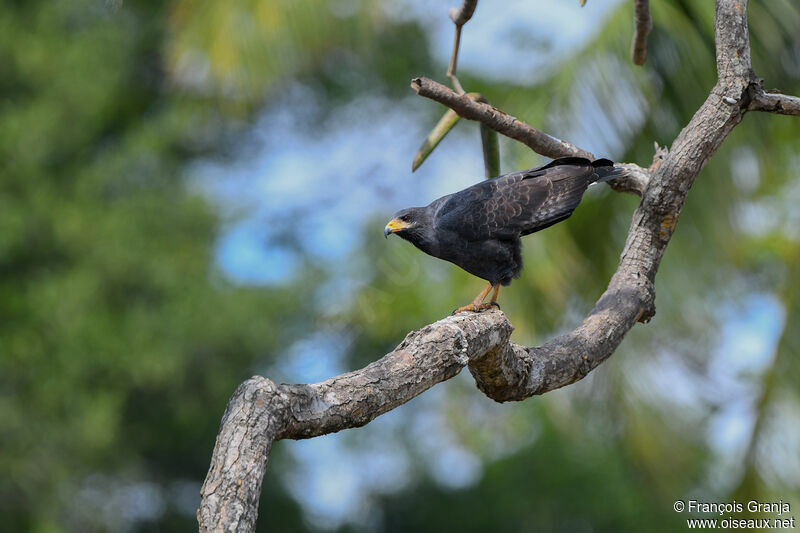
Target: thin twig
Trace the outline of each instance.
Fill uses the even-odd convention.
[[[458,79],[456,73],[458,56],[460,45],[461,33],[463,25],[470,20],[477,6],[477,0],[465,0],[460,8],[452,8],[448,14],[455,26],[455,32],[454,43],[450,61],[448,68],[447,75],[451,82],[455,91],[459,94],[464,94],[465,92]]]
[[[635,22],[635,32],[632,44],[632,59],[633,63],[640,66],[644,64],[647,53],[647,38],[652,29],[652,23],[650,15],[649,4],[649,0],[634,0]]]
[[[458,53],[459,52],[461,31],[462,26],[456,24],[454,43],[451,59],[448,68],[447,75],[451,82],[455,91],[459,94],[464,94],[465,92],[458,79],[456,73]]]
[[[420,95],[436,101],[452,109],[464,118],[482,122],[498,132],[523,143],[539,154],[553,158],[568,156],[576,156],[594,159],[594,155],[569,143],[546,134],[489,104],[479,102],[474,100],[467,95],[459,95],[444,85],[423,76],[412,80],[411,87]]]
[[[537,153],[552,158],[574,156],[595,159],[593,154],[570,143],[551,136],[488,104],[469,96],[473,94],[459,95],[444,85],[424,77],[412,79],[411,87],[420,95],[436,101],[450,108],[464,118],[481,122],[501,134],[523,143]],[[617,165],[629,171],[626,175],[608,183],[614,190],[641,195],[649,179],[650,171],[631,163]]]

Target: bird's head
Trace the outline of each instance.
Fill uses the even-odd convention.
[[[398,234],[399,237],[407,238],[412,234],[421,229],[424,223],[423,216],[424,208],[409,208],[398,211],[393,217],[386,225],[384,229],[384,234],[387,239],[390,234]]]
[[[416,207],[401,210],[394,214],[393,218],[387,223],[384,229],[384,235],[387,237],[392,234],[396,234],[400,237],[410,242],[427,253],[435,246],[436,241],[435,232],[433,226],[431,210],[427,207]]]

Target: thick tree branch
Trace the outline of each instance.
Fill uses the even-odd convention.
[[[287,403],[277,393],[277,386],[266,378],[254,377],[240,385],[229,402],[221,423],[209,471],[201,490],[201,505],[197,513],[200,531],[213,532],[250,532],[255,530],[262,480],[272,443],[286,426]]]
[[[364,368],[314,385],[278,385],[257,376],[242,384],[231,399],[222,422],[209,473],[204,484],[198,517],[201,531],[254,531],[261,481],[273,440],[307,438],[363,425],[383,413],[403,403],[437,383],[456,375],[467,364],[480,390],[498,401],[521,400],[577,381],[610,356],[636,321],[646,321],[654,315],[654,278],[694,179],[750,106],[757,81],[750,66],[745,0],[717,0],[715,27],[719,80],[704,103],[674,142],[669,153],[655,163],[633,219],[619,265],[606,290],[587,317],[574,330],[537,347],[524,347],[508,342],[512,327],[500,310],[446,318],[409,335],[394,351]],[[592,155],[546,135],[489,106],[477,107],[470,98],[441,92],[431,80],[418,79],[419,93],[440,94],[454,105],[442,102],[472,120],[491,121],[497,130],[519,139],[530,137],[538,148],[545,146],[552,156]]]
[[[277,385],[268,379],[256,376],[243,383],[233,395],[224,414],[208,474],[201,490],[202,500],[198,516],[201,531],[254,531],[262,479],[272,442],[279,439],[304,439],[364,425],[376,417],[406,402],[436,384],[457,375],[470,360],[484,355],[487,351],[507,346],[512,327],[500,311],[477,314],[464,314],[447,318],[408,335],[396,349],[363,369],[338,376],[320,383],[308,385]]]
[[[776,93],[766,92],[759,87],[753,91],[751,97],[752,99],[747,110],[770,112],[779,114],[800,116],[800,98],[793,96]]]
[[[652,29],[652,24],[649,7],[649,0],[634,0],[634,10],[635,32],[632,44],[632,59],[633,63],[640,66],[644,64],[647,54],[647,38]]]

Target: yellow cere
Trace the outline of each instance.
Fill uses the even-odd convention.
[[[392,219],[385,227],[393,232],[409,227],[407,223],[398,219]]]

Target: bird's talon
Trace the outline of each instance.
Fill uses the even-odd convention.
[[[492,301],[491,303],[490,301],[490,306],[494,306],[500,309],[500,305],[496,301]]]

